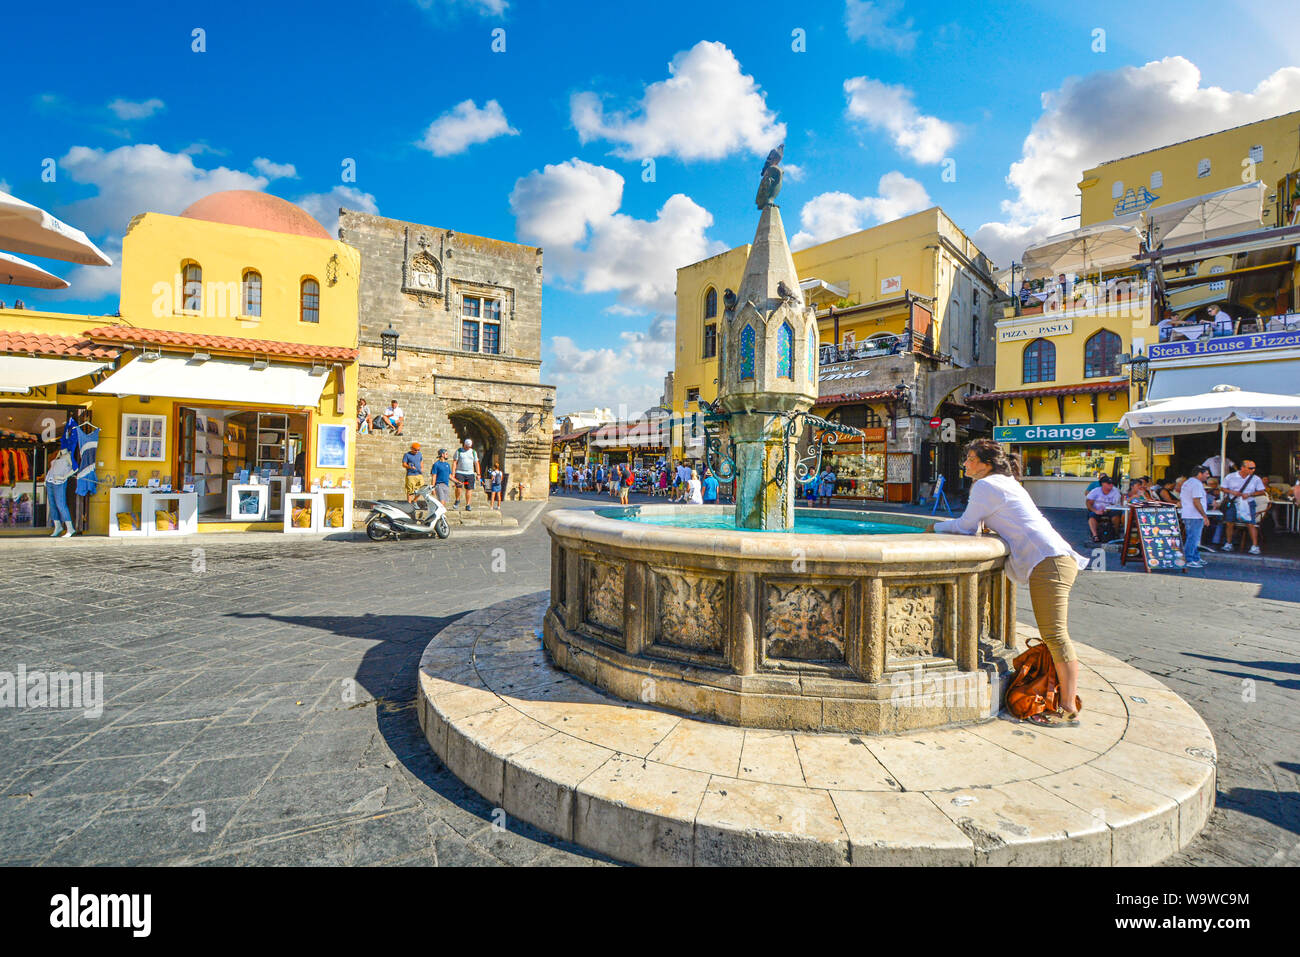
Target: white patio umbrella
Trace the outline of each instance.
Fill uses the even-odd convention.
[[[1117,426],[1122,430],[1144,437],[1207,432],[1217,429],[1221,430],[1220,469],[1223,473],[1226,462],[1226,434],[1231,427],[1241,431],[1249,423],[1259,430],[1276,431],[1300,429],[1300,396],[1250,392],[1231,385],[1217,385],[1208,393],[1157,400],[1142,408],[1126,412]]]
[[[1140,230],[1134,225],[1098,224],[1051,236],[1025,250],[1023,258],[1024,274],[1027,279],[1051,278],[1061,273],[1083,275],[1114,266],[1132,266],[1139,250],[1141,238]]]
[[[47,289],[61,289],[70,286],[67,281],[21,258],[0,251],[0,284]]]
[[[112,260],[90,241],[84,232],[64,223],[43,210],[5,192],[0,192],[0,249],[87,265],[112,265]]]

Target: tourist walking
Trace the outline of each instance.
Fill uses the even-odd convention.
[[[555,461],[551,461],[550,466],[550,494],[556,494],[558,490],[559,478],[559,464]]]
[[[706,468],[705,472],[705,476],[702,482],[702,499],[704,504],[717,504],[719,483],[712,470]]]
[[[703,504],[702,491],[702,486],[697,472],[692,468],[687,484],[688,488],[687,496],[689,504],[696,505]]]
[[[1254,460],[1244,459],[1239,469],[1226,475],[1223,479],[1221,485],[1225,499],[1223,512],[1226,531],[1226,540],[1222,550],[1227,553],[1234,550],[1235,524],[1244,524],[1248,528],[1251,541],[1250,555],[1260,555],[1258,531],[1259,516],[1255,496],[1266,492],[1264,484],[1257,474]]]
[[[472,510],[471,500],[476,478],[481,477],[481,468],[477,453],[472,447],[472,440],[467,438],[453,456],[455,497],[453,508],[458,509],[462,490],[464,494],[467,513]]]
[[[414,503],[416,499],[416,494],[422,485],[422,455],[420,451],[420,442],[412,442],[409,451],[403,455],[402,464],[405,470],[405,489],[408,503]]]
[[[619,491],[619,498],[620,504],[625,506],[629,504],[629,494],[635,482],[635,474],[630,465],[625,468],[620,476]]]
[[[488,474],[487,480],[489,491],[489,508],[499,510],[501,506],[504,475],[499,466],[499,462],[494,462]]]
[[[1187,567],[1194,568],[1205,567],[1207,563],[1200,557],[1200,544],[1203,530],[1208,519],[1207,508],[1207,494],[1203,483],[1210,470],[1203,465],[1196,468],[1191,476],[1184,481],[1180,493],[1180,513],[1186,532],[1183,551]]]
[[[836,474],[829,465],[821,474],[819,494],[821,504],[829,507],[834,491],[837,478]]]
[[[437,457],[431,468],[431,481],[433,485],[436,497],[445,507],[451,503],[451,465],[448,450],[443,448],[438,450]]]
[[[658,472],[658,481],[657,479],[658,495],[665,498],[668,494],[668,470],[666,465],[660,465]]]
[[[574,479],[574,468],[572,463],[566,463],[565,468],[565,478],[564,489],[566,494],[571,493],[572,491]]]
[[[1061,710],[1051,715],[1044,713],[1029,720],[1048,725],[1058,718],[1074,722],[1083,704],[1077,693],[1079,666],[1067,629],[1069,594],[1079,571],[1086,567],[1089,559],[1077,554],[1044,517],[1020,483],[1021,467],[1019,455],[1007,453],[999,443],[990,439],[978,439],[967,446],[964,470],[972,482],[966,507],[961,517],[936,523],[932,532],[976,535],[982,526],[1000,536],[1010,552],[1004,569],[1015,582],[1028,585],[1035,621],[1055,664],[1059,683]]]

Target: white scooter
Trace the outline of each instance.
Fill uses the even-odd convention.
[[[432,486],[427,484],[417,490],[415,503],[391,500],[375,501],[364,501],[359,504],[370,506],[372,510],[366,520],[366,534],[372,540],[399,539],[405,536],[433,535],[440,539],[445,539],[451,534],[445,507],[436,497]]]

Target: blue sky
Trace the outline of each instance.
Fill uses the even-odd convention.
[[[176,12],[137,2],[52,9],[30,4],[8,12],[6,46],[8,107],[0,140],[0,186],[61,216],[115,253],[129,216],[150,209],[172,213],[218,188],[260,188],[300,203],[331,229],[339,204],[466,232],[541,244],[546,250],[542,378],[559,386],[558,410],[625,403],[635,413],[656,401],[663,372],[671,367],[673,268],[751,239],[756,216],[752,201],[763,154],[777,141],[787,141],[783,214],[796,245],[816,241],[939,204],[1003,266],[1033,239],[1070,226],[1079,171],[1106,159],[1300,107],[1300,32],[1276,29],[1291,16],[1278,4],[955,4],[883,2],[590,4],[540,0],[380,0],[369,4],[198,3]],[[116,272],[42,263],[74,284],[65,294],[22,291],[29,306],[64,311],[113,312]],[[55,182],[42,181],[44,159],[56,163]],[[355,182],[340,178],[347,159],[355,160]],[[204,30],[204,52],[193,51],[195,28]],[[497,29],[504,30],[504,53],[492,50]]]

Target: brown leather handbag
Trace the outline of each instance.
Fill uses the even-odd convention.
[[[1013,660],[1014,676],[1005,695],[1005,709],[1019,719],[1026,720],[1045,711],[1055,712],[1059,706],[1058,677],[1049,650],[1044,643],[1038,641],[1034,644],[1028,645],[1027,650]]]

